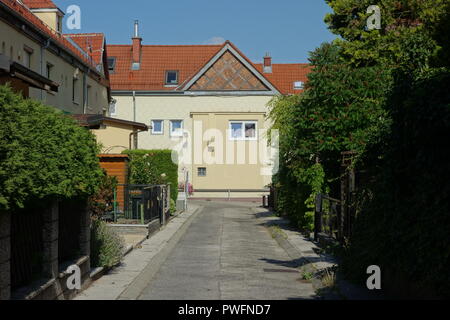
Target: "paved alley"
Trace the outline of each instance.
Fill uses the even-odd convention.
[[[300,281],[301,275],[291,262],[290,258],[271,236],[269,232],[256,217],[251,207],[256,205],[247,203],[197,201],[203,208],[195,218],[183,236],[138,298],[144,300],[153,300],[192,299],[196,300],[211,299],[262,299],[273,300],[296,299],[310,299],[314,297],[314,291],[310,283],[304,283]]]

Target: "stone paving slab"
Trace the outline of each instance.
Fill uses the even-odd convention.
[[[188,211],[175,217],[171,222],[160,231],[152,236],[147,240],[142,243],[141,248],[136,249],[126,256],[120,266],[114,269],[93,283],[89,288],[78,295],[74,300],[116,300],[123,294],[148,265],[161,251],[180,229],[184,225],[191,222],[196,213],[202,208],[193,204],[189,206]]]

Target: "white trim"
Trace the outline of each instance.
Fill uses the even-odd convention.
[[[169,130],[170,137],[183,137],[184,124],[184,120],[180,119],[173,119],[169,121],[171,122],[170,123]],[[176,122],[174,121],[181,122],[181,130],[180,134],[174,134],[173,131],[173,122]]]
[[[258,139],[258,121],[252,120],[230,120],[229,123],[229,137],[230,141],[257,141]],[[241,123],[242,125],[242,137],[238,138],[234,137],[233,136],[232,124],[236,124],[234,123]],[[247,138],[245,135],[245,128],[246,124],[255,124],[255,137],[251,137]]]
[[[182,91],[188,91],[196,81],[218,60],[219,60],[226,51],[229,51],[243,64],[267,87],[276,94],[279,94],[279,92],[268,80],[245,59],[228,43],[200,70],[200,72],[195,75],[182,89]]]
[[[151,121],[151,127],[152,125],[151,134],[154,135],[164,135],[164,120],[156,119],[152,120]],[[157,121],[161,122],[161,131],[155,131],[154,124],[155,121]]]

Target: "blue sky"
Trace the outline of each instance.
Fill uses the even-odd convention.
[[[252,61],[260,61],[267,51],[271,54],[275,63],[307,62],[309,52],[324,42],[333,40],[335,36],[329,32],[323,20],[326,13],[332,11],[323,0],[231,0],[227,1],[211,0],[131,0],[125,1],[109,0],[53,0],[64,11],[72,4],[81,6],[81,32],[102,32],[106,34],[107,42],[111,44],[130,44],[133,31],[133,23],[136,18],[140,21],[140,33],[143,39],[143,44],[203,44],[212,42],[216,39],[232,40]],[[65,32],[74,32],[66,29]]]

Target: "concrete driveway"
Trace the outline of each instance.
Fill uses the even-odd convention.
[[[258,300],[313,299],[315,294],[312,285],[301,281],[302,276],[286,253],[271,236],[268,230],[256,216],[252,208],[257,204],[244,203],[195,201],[196,204],[204,207],[189,227],[183,236],[139,297],[142,300],[208,300],[212,299],[223,300],[237,299]]]

